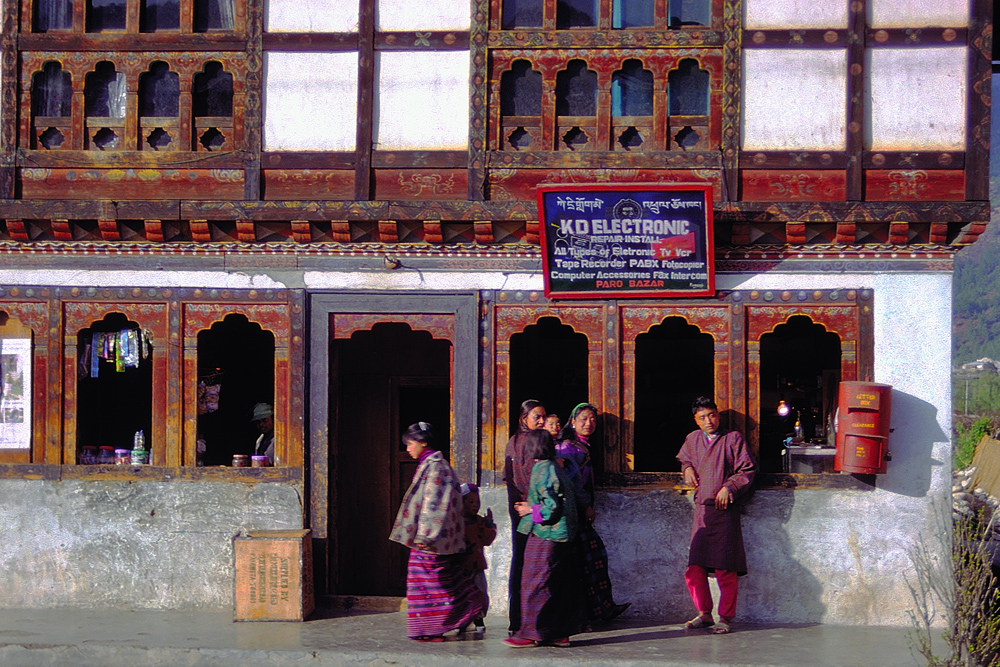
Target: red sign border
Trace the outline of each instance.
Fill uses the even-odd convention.
[[[545,184],[536,186],[540,245],[545,297],[559,299],[627,299],[669,297],[703,297],[715,295],[715,254],[712,185],[703,183],[619,183],[611,184],[591,183],[589,184]],[[544,194],[552,192],[562,192],[573,193],[595,191],[610,191],[683,192],[702,191],[705,202],[706,265],[708,276],[706,290],[672,290],[630,291],[625,292],[611,291],[562,291],[556,292],[551,290],[549,266],[550,261],[546,236],[546,222],[544,212]]]

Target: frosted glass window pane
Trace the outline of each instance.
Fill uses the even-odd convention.
[[[381,150],[393,149],[414,150],[420,149],[457,150],[466,149],[468,144],[469,86],[469,55],[467,51],[445,52],[429,52],[382,52],[376,54],[377,110],[375,148]]]
[[[359,3],[355,0],[267,0],[265,7],[265,30],[271,32],[357,32],[359,23]]]
[[[866,146],[873,150],[964,150],[966,131],[966,65],[967,51],[963,46],[942,48],[872,49],[867,52],[868,74],[865,118],[870,119],[866,129]]]
[[[300,150],[353,151],[356,145],[358,61],[356,53],[295,53],[271,52],[265,54],[264,107],[264,150]]]
[[[843,0],[782,0],[778,2],[771,0],[744,0],[744,28],[749,29],[783,29],[806,28],[818,29],[825,28],[846,28],[848,23],[848,3]]]
[[[845,50],[749,49],[743,51],[744,66],[743,105],[743,148],[747,150],[844,150],[846,146],[846,118],[847,54]]]
[[[874,28],[921,27],[964,27],[968,25],[969,17],[969,0],[934,0],[930,2],[923,0],[869,0],[868,9],[868,17],[869,25]]]
[[[381,31],[448,30],[458,30],[465,31],[470,29],[471,3],[467,0],[378,0],[376,19],[377,29]]]

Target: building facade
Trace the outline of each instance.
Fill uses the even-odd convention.
[[[459,477],[480,482],[497,518],[504,519],[503,454],[522,400],[536,397],[565,420],[573,405],[587,399],[602,411],[594,455],[600,478],[597,524],[608,543],[617,598],[632,601],[634,614],[671,620],[689,611],[682,578],[692,506],[673,457],[693,424],[687,405],[700,393],[715,396],[730,428],[744,431],[762,469],[744,518],[750,573],[742,582],[740,618],[764,621],[906,624],[910,544],[921,538],[940,550],[940,516],[949,514],[951,277],[954,252],[977,239],[988,220],[991,3],[905,0],[532,0],[302,2],[247,0],[5,0],[0,75],[0,347],[5,375],[0,442],[0,563],[8,607],[226,608],[232,603],[232,536],[252,529],[312,529],[318,594],[402,595],[406,552],[385,538],[414,466],[398,440],[402,428],[419,419],[436,425]],[[695,298],[549,299],[544,292],[535,190],[539,184],[699,184],[712,186],[715,295]],[[841,380],[892,384],[891,458],[885,475],[836,474],[826,444]],[[275,416],[275,467],[234,469],[231,457],[254,448],[253,408],[271,402]],[[148,467],[91,464],[99,447],[126,448],[141,429],[151,446]],[[504,609],[510,526],[502,524],[489,570],[495,610]],[[782,400],[791,406],[808,442],[785,446],[792,424],[775,411]]]

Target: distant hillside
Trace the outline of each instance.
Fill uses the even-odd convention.
[[[1000,159],[993,159],[991,165],[991,199],[994,203],[990,224],[985,232],[975,244],[960,251],[956,256],[954,287],[953,342],[953,362],[963,363],[987,356],[994,359],[1000,359],[1000,221],[1000,195],[1000,176],[994,172],[1000,171]]]

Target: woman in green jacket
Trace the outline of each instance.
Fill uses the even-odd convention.
[[[555,463],[555,448],[550,434],[544,430],[535,430],[526,435],[524,446],[529,458],[534,460],[526,502],[519,502],[514,505],[521,518],[517,531],[529,536],[525,552],[521,586],[521,627],[517,634],[505,641],[510,647],[521,647],[538,645],[557,646],[570,646],[569,637],[586,629],[581,614],[582,607],[575,564],[573,545],[577,527],[577,510],[572,484],[561,467]]]

